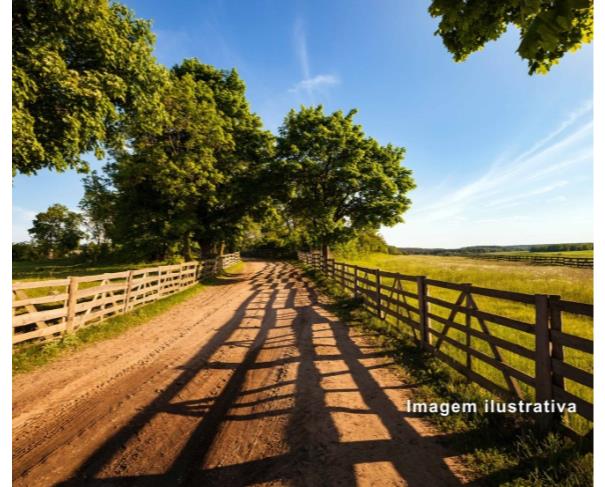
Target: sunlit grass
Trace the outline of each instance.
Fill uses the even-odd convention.
[[[413,276],[426,276],[431,279],[455,283],[469,283],[480,287],[531,294],[543,294],[558,295],[565,300],[586,303],[593,303],[593,270],[553,266],[535,266],[509,262],[477,260],[463,257],[423,256],[395,256],[383,254],[369,254],[352,259],[336,256],[336,260],[371,268]],[[499,347],[497,349],[481,338],[472,336],[468,339],[465,331],[449,328],[446,336],[493,358],[497,352],[502,361],[533,378],[535,374],[534,361]],[[502,316],[531,325],[535,323],[535,306],[502,299],[473,295],[475,302],[479,310]],[[466,353],[452,344],[442,341],[440,350],[466,366],[470,363],[471,369],[507,390],[510,385],[503,373],[489,364],[475,357],[469,359]],[[535,336],[497,324],[472,318],[470,322],[471,329],[485,332],[484,326],[490,334],[531,350],[535,349]],[[562,313],[563,332],[589,339],[593,338],[593,323],[591,318],[567,313]],[[565,362],[588,372],[593,372],[593,358],[591,354],[564,347]],[[453,304],[460,295],[460,291],[430,285],[427,291],[432,296]],[[566,390],[592,403],[594,390],[565,378]],[[450,309],[431,303],[428,311],[447,320],[451,317]],[[589,426],[585,420],[575,415],[566,419],[574,429],[585,431]],[[388,304],[389,308],[415,321],[419,321],[417,313]],[[407,291],[417,293],[417,285],[415,281],[402,280],[399,284]],[[534,397],[533,388],[517,381],[522,393],[530,400]],[[387,321],[406,330],[411,336],[414,330],[392,317],[386,317]],[[444,331],[445,325],[432,318],[429,324],[432,329],[439,333]],[[450,320],[463,326],[467,326],[466,315],[459,313]],[[407,297],[407,303],[415,309],[418,305],[417,300]],[[382,284],[386,286],[394,285],[392,279],[382,278]],[[432,344],[439,339],[433,336]],[[370,273],[368,279],[375,280]],[[388,296],[390,292],[382,291]]]

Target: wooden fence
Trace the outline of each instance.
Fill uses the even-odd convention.
[[[501,255],[479,254],[464,255],[463,256],[476,259],[498,260],[522,262],[539,265],[563,266],[567,266],[585,268],[593,268],[594,258],[556,256],[532,255]]]
[[[421,347],[432,353],[468,379],[504,399],[542,402],[551,400],[576,404],[578,415],[565,416],[566,430],[585,433],[592,428],[593,414],[593,351],[592,330],[593,305],[563,300],[553,295],[535,295],[477,287],[469,283],[455,283],[361,267],[321,257],[319,253],[298,253],[299,260],[326,275],[352,295],[362,297],[366,310],[392,327],[411,335]],[[552,424],[557,416],[541,414],[539,420],[545,429]]]
[[[67,277],[69,278],[37,281],[15,281],[12,286],[13,296],[12,310],[13,344],[29,341],[45,341],[59,338],[65,334],[123,313],[191,287],[202,279],[213,276],[228,267],[240,261],[240,256],[237,252],[214,259],[94,275]]]

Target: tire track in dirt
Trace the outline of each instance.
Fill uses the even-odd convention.
[[[132,485],[169,486],[186,485],[231,486],[260,485],[459,485],[465,481],[464,470],[457,458],[434,440],[435,433],[422,419],[409,417],[402,408],[414,387],[391,370],[389,360],[359,332],[342,325],[328,310],[327,302],[293,266],[281,263],[249,263],[246,279],[199,295],[138,329],[147,333],[124,335],[82,351],[61,365],[52,364],[35,378],[54,377],[47,389],[50,399],[42,395],[35,407],[27,404],[32,394],[25,385],[15,387],[17,426],[14,430],[15,452],[15,485],[90,485],[97,486]],[[73,401],[64,400],[68,394],[50,390],[78,375],[78,363],[100,362],[99,369],[76,381],[82,390]],[[113,348],[118,349],[116,364],[102,362],[112,358]],[[156,334],[162,337],[157,343],[151,338]]]

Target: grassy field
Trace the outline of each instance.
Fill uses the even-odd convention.
[[[86,263],[71,259],[58,259],[52,260],[13,262],[12,275],[12,280],[34,280],[64,278],[70,276],[77,276],[116,272],[133,269],[158,266],[168,264],[162,261],[148,262],[98,263]]]
[[[336,260],[413,276],[423,275],[433,279],[457,283],[470,283],[481,287],[532,294],[543,294],[560,295],[562,299],[586,303],[593,303],[593,275],[591,269],[527,265],[514,262],[477,260],[461,257],[423,256],[395,256],[383,254],[369,254],[355,259],[348,259],[336,256]],[[474,296],[477,306],[481,310],[533,325],[535,321],[535,306],[490,297]],[[487,321],[488,330],[492,335],[523,346],[531,350],[535,349],[535,339],[533,335]],[[591,339],[593,335],[593,321],[586,317],[563,313],[562,319],[564,332]],[[504,362],[534,378],[535,373],[533,361],[509,351],[500,348],[500,353]],[[507,387],[506,379],[502,372],[483,361],[472,358],[471,369],[501,386]],[[566,362],[589,372],[593,371],[593,355],[565,347],[564,352]],[[592,389],[567,379],[564,384],[567,390],[590,402],[594,401]],[[429,294],[452,304],[461,292],[429,285]],[[444,341],[440,349],[464,365],[467,359],[466,353]],[[487,342],[477,337],[470,337],[470,343],[472,348],[493,357],[493,350]],[[586,421],[575,415],[565,419],[576,430],[584,431],[589,427]],[[450,310],[431,303],[429,311],[440,317],[449,318]],[[465,344],[466,333],[450,328],[446,336]],[[533,389],[520,382],[520,387],[529,399],[533,398]],[[459,312],[452,320],[465,327],[465,315]],[[443,331],[444,325],[432,319],[430,326],[439,333]],[[416,293],[416,282],[404,283],[405,290]],[[481,325],[475,317],[470,320],[471,328],[482,331]],[[418,302],[407,297],[408,304],[416,308]],[[419,321],[417,314],[411,311],[408,316],[415,321]],[[392,281],[385,278],[384,285],[391,285]]]
[[[580,251],[571,251],[549,252],[530,252],[526,251],[518,252],[496,252],[488,254],[490,255],[505,255],[518,256],[516,255],[525,256],[543,256],[554,257],[558,256],[567,257],[590,258],[594,257],[594,250],[582,250]]]

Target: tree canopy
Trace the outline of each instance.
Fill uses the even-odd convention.
[[[325,253],[329,245],[349,240],[359,231],[378,228],[382,225],[390,226],[403,221],[402,215],[409,207],[411,203],[407,196],[408,191],[415,187],[410,170],[401,165],[406,149],[389,144],[382,146],[374,139],[365,135],[361,126],[352,122],[356,111],[352,110],[346,115],[341,111],[326,115],[322,106],[312,107],[301,107],[300,111],[290,111],[279,131],[276,159],[272,169],[276,181],[281,189],[281,197],[289,214],[305,226],[311,244],[321,245]]]
[[[162,116],[158,89],[165,77],[165,69],[158,65],[152,55],[154,38],[148,21],[136,19],[131,11],[118,3],[101,0],[75,1],[13,0],[13,173],[32,174],[43,168],[61,171],[71,168],[86,172],[88,165],[81,155],[92,151],[101,159],[105,148],[120,148],[125,143],[128,126],[134,124],[153,132],[157,118]]]
[[[430,15],[441,18],[436,33],[440,35],[446,47],[453,54],[455,61],[463,61],[472,53],[483,48],[487,42],[498,39],[507,29],[509,23],[520,29],[521,39],[517,52],[523,59],[527,60],[530,74],[539,73],[547,73],[567,52],[577,50],[585,43],[591,42],[593,37],[593,0],[433,0],[429,8]]]
[[[82,217],[79,213],[73,212],[63,205],[59,204],[54,204],[48,208],[45,212],[41,212],[36,215],[33,221],[33,226],[28,231],[32,237],[35,244],[41,253],[49,257],[56,257],[61,256],[70,251],[77,249],[80,241],[85,235],[81,228],[83,221]]]

